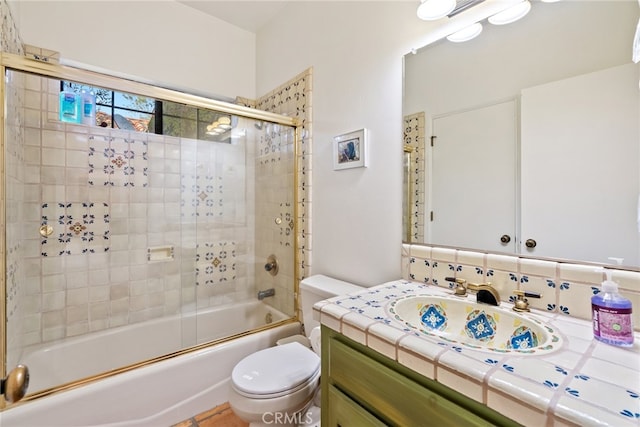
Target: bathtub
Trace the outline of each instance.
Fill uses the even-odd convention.
[[[71,338],[25,349],[20,362],[29,368],[31,377],[29,389],[30,393],[67,383],[178,351],[185,348],[237,334],[285,319],[286,315],[259,301],[254,300],[226,305],[193,313],[166,317]]]
[[[300,333],[299,322],[289,322],[255,333],[99,380],[59,393],[15,405],[0,413],[0,423],[3,427],[20,426],[115,426],[169,426],[227,401],[228,380],[234,365],[244,357],[256,351],[274,345],[278,339]],[[71,373],[78,378],[78,368],[86,368],[82,357],[96,357],[102,361],[101,373],[124,361],[109,348],[109,343],[124,340],[136,349],[136,362],[151,354],[145,347],[160,341],[159,349],[166,352],[165,341],[174,334],[176,326],[163,319],[125,328],[127,334],[115,336],[110,331],[72,340],[73,346],[58,348],[58,344],[42,349],[45,354],[33,354],[32,361],[44,361],[49,353],[56,363],[64,361],[66,366],[55,369],[55,378],[62,377],[57,371]],[[209,311],[186,320],[196,325],[197,332],[212,333],[200,341],[208,340],[216,334],[216,328],[204,328],[204,324],[224,324],[228,326],[239,318],[238,310],[246,310],[263,323],[269,312],[274,322],[285,316],[258,301]],[[93,349],[91,355],[75,353],[79,350]],[[32,372],[32,382],[38,385],[35,368]],[[236,327],[242,332],[248,329],[244,324]],[[111,356],[115,356],[117,363],[110,362]],[[106,343],[100,341],[105,337]]]

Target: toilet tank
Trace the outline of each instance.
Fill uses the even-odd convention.
[[[314,275],[302,280],[300,284],[300,293],[302,314],[305,327],[305,331],[308,336],[314,327],[319,326],[319,322],[313,319],[313,305],[317,302],[333,297],[363,290],[364,288],[355,284],[343,281],[322,275]]]

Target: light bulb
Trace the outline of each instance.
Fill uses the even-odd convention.
[[[421,20],[434,20],[439,19],[447,15],[455,8],[456,4],[456,0],[423,0],[419,7],[418,6],[417,15]]]

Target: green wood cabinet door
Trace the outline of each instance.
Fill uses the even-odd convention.
[[[359,344],[327,328],[323,328],[322,337],[322,425],[333,427],[339,425],[343,427],[377,425],[371,422],[382,423],[386,425],[406,427],[432,426],[436,427],[517,426],[515,422],[443,385],[422,376],[366,347]],[[351,422],[339,422],[350,414],[368,413],[373,421],[367,423]]]
[[[331,385],[328,390],[328,404],[331,409],[326,419],[322,418],[322,427],[349,427],[353,426],[362,427],[383,427],[386,425],[383,423],[347,396]]]

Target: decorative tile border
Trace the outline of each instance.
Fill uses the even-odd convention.
[[[300,277],[295,278],[299,281],[311,274],[311,266],[312,252],[310,219],[311,211],[310,177],[312,149],[312,97],[313,75],[311,67],[291,79],[287,82],[256,100],[252,106],[250,101],[246,104],[262,110],[286,115],[297,118],[302,125],[300,146],[298,152],[299,157],[298,162],[298,209],[299,215],[298,222],[300,226],[298,231],[299,245]]]
[[[445,280],[446,277],[461,278],[473,283],[490,282],[499,293],[502,301],[514,301],[513,291],[518,290],[535,292],[541,295],[541,299],[529,298],[530,306],[553,314],[557,313],[586,320],[591,320],[591,307],[590,298],[599,292],[604,275],[596,270],[595,266],[522,258],[516,256],[489,254],[465,250],[407,244],[403,249],[408,252],[408,256],[403,256],[403,271],[408,273],[402,278],[451,289],[455,285]],[[631,272],[608,267],[612,272],[613,280],[619,279],[619,291],[634,303],[640,302],[640,272]],[[634,310],[633,319],[635,329],[640,331],[640,310]]]
[[[310,180],[312,145],[312,68],[309,68],[258,99],[237,98],[236,102],[245,106],[297,118],[301,122],[300,143],[297,152],[297,171],[298,181],[292,191],[297,191],[297,219],[298,228],[295,237],[290,221],[285,221],[288,214],[293,218],[294,213],[293,200],[267,200],[268,205],[274,208],[266,209],[256,221],[259,229],[271,230],[274,236],[280,235],[280,246],[292,246],[295,238],[298,242],[298,270],[290,269],[295,277],[288,277],[286,272],[282,272],[275,278],[276,296],[270,303],[285,313],[293,313],[293,301],[295,297],[290,285],[292,280],[298,282],[311,274],[312,248],[312,234],[310,219],[312,208],[311,203]],[[291,160],[288,156],[295,152],[292,147],[295,142],[293,132],[283,132],[282,126],[270,125],[268,129],[264,125],[259,145],[256,162],[256,173],[267,176],[278,168],[280,164],[288,164]],[[256,243],[256,253],[268,254],[273,252],[273,242],[268,239],[259,239]],[[291,252],[290,259],[281,259],[284,265],[293,265],[295,255]],[[261,269],[256,270],[256,284],[263,280]],[[274,218],[280,218],[282,223],[274,225]],[[291,190],[283,188],[281,195]],[[262,192],[258,184],[257,191]],[[292,171],[286,171],[287,176]]]
[[[411,210],[409,214],[410,224],[404,224],[410,227],[410,236],[412,241],[424,241],[425,217],[425,196],[424,192],[425,184],[425,112],[420,112],[415,114],[404,116],[404,142],[405,148],[413,149],[410,155],[411,160],[409,178],[409,183],[411,186],[411,199],[408,204]],[[406,212],[403,216],[403,221],[407,221]]]

